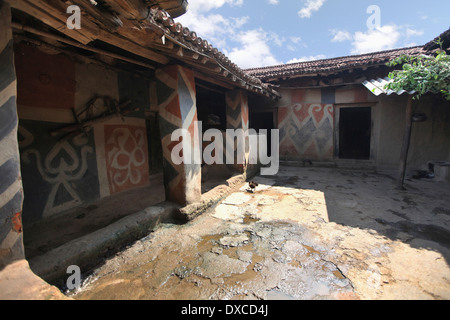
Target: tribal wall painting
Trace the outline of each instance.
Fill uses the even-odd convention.
[[[11,17],[10,8],[8,4],[2,1],[0,3],[0,64],[1,68],[0,77],[0,270],[10,263],[17,260],[24,258],[22,223],[22,210],[23,194],[20,171],[20,165],[17,136],[18,117],[16,109],[17,85],[14,63],[13,40],[11,28]]]
[[[26,196],[24,204],[24,222],[29,223],[81,205],[99,198],[99,187],[97,170],[96,155],[93,133],[83,134],[67,139],[54,138],[48,133],[56,129],[61,128],[61,124],[47,123],[25,120],[21,120],[19,130],[19,144],[21,152],[21,162],[24,190]]]
[[[196,98],[195,81],[192,71],[179,66],[174,65],[158,70],[156,74],[157,81],[156,82],[158,106],[159,110],[159,120],[164,160],[164,180],[167,199],[175,202],[181,205],[184,205],[198,201],[201,196],[201,165],[195,164],[174,164],[171,156],[173,148],[180,143],[179,141],[173,142],[171,140],[172,133],[177,129],[187,129],[191,136],[190,143],[193,153],[201,151],[194,148],[200,148],[200,144],[194,144],[194,139],[198,135]]]
[[[280,159],[293,160],[329,161],[334,159],[334,136],[335,132],[334,123],[334,106],[337,96],[335,88],[323,88],[321,89],[304,89],[288,90],[283,92],[284,98],[278,108],[278,127],[280,131]]]
[[[94,131],[96,150],[97,153],[96,158],[98,170],[98,178],[100,189],[100,197],[102,198],[134,188],[148,186],[149,180],[148,146],[145,119],[131,118],[118,119],[94,126]]]
[[[293,105],[279,108],[278,115],[280,134],[280,156],[289,159],[297,159],[321,161],[333,159],[334,147],[333,141],[334,133],[334,108],[332,104],[317,104],[298,103]]]
[[[247,93],[242,90],[234,90],[226,93],[227,129],[241,129],[246,133],[249,129],[249,110]],[[249,147],[249,140],[247,136],[242,139],[237,138],[233,146],[227,147],[226,150],[234,150],[234,164],[229,166],[230,169],[237,172],[244,173],[248,164]],[[237,153],[238,147],[245,151],[244,159],[237,159],[238,151]]]
[[[116,193],[140,186],[147,186],[149,181],[148,151],[145,127],[114,125],[105,125],[105,153],[106,165],[110,194]]]

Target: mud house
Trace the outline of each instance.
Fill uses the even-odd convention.
[[[113,208],[121,204],[136,211],[166,201],[178,208],[194,204],[202,199],[202,185],[216,177],[222,181],[236,174],[244,175],[255,168],[246,164],[205,168],[198,164],[176,166],[171,159],[171,151],[178,142],[171,142],[171,133],[178,128],[188,129],[193,138],[199,129],[194,122],[203,121],[203,129],[280,129],[280,155],[283,160],[299,163],[370,166],[378,169],[395,167],[398,163],[403,131],[407,94],[375,95],[369,87],[388,75],[387,61],[402,54],[423,54],[435,49],[431,43],[424,47],[416,47],[371,54],[249,70],[242,70],[206,40],[173,19],[186,12],[187,1],[138,0],[102,1],[73,0],[69,1],[11,0],[0,3],[0,270],[16,261],[37,259],[36,266],[50,260],[39,257],[51,249],[46,241],[62,246],[78,236],[95,231],[134,212]],[[432,94],[415,104],[415,113],[426,113],[428,121],[414,126],[409,165],[413,168],[421,168],[431,161],[449,162],[450,158],[450,110],[446,102]],[[122,211],[117,215],[92,218],[92,212],[102,215],[101,206],[112,206],[111,212]],[[69,29],[68,17],[78,18],[81,25]],[[81,220],[86,222],[78,231],[67,231]],[[245,145],[247,153],[250,147],[245,139],[234,143]],[[54,261],[60,271],[67,267]]]
[[[171,160],[171,151],[175,144],[171,140],[171,133],[178,128],[188,129],[193,138],[198,128],[195,124],[198,119],[204,122],[204,130],[209,128],[226,129],[248,128],[249,114],[249,98],[253,95],[270,100],[279,98],[279,94],[257,78],[248,75],[208,42],[172,19],[186,12],[187,1],[67,1],[15,0],[1,2],[1,126],[0,268],[25,257],[29,259],[42,254],[42,236],[49,220],[56,217],[64,222],[57,227],[53,223],[53,240],[60,244],[72,240],[66,229],[72,218],[65,213],[77,208],[85,211],[77,214],[78,220],[97,207],[98,201],[123,196],[121,202],[140,210],[150,205],[167,200],[180,207],[200,201],[202,193],[202,165],[175,165]],[[235,173],[244,174],[247,169],[246,164],[216,169],[220,178],[227,179]],[[30,230],[30,236],[23,247],[23,229]],[[92,231],[96,222],[92,220],[85,226]],[[125,196],[139,193],[138,200]],[[122,216],[109,218],[106,223],[114,221]],[[34,237],[31,230],[39,223]]]
[[[427,54],[438,47],[433,41],[425,46],[420,46],[366,54],[247,70],[248,74],[259,78],[266,83],[274,85],[282,97],[278,102],[265,104],[262,100],[257,111],[263,118],[268,119],[280,130],[280,158],[286,161],[306,163],[318,163],[340,167],[362,167],[391,172],[398,168],[405,129],[407,100],[412,95],[407,92],[390,92],[383,89],[391,69],[385,63],[402,55],[409,55],[413,56]],[[437,164],[436,170],[440,170],[438,179],[449,179],[447,168],[450,155],[450,113],[449,102],[437,95],[430,94],[412,103],[416,121],[413,125],[408,164],[409,173],[415,170],[427,170],[430,162]],[[444,41],[448,41],[448,31],[440,35]],[[427,120],[422,122],[424,114]]]

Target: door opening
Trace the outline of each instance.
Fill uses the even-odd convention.
[[[274,128],[275,130],[274,121],[274,113],[272,112],[264,112],[260,113],[252,113],[251,117],[250,118],[250,128],[255,130],[259,133],[261,129],[266,129],[267,131],[267,156],[271,156],[272,147],[271,144],[271,133]]]
[[[344,159],[369,160],[371,151],[371,138],[372,116],[372,107],[359,107],[355,108],[340,108],[339,133],[339,158]]]

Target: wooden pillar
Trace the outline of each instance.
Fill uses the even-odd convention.
[[[228,167],[233,171],[239,173],[243,173],[246,171],[248,163],[249,147],[249,140],[248,136],[249,124],[249,116],[248,97],[246,91],[239,89],[226,92],[227,130],[234,130],[237,134],[240,129],[246,134],[242,135],[236,135],[236,139],[232,143],[230,147],[230,141],[227,140],[227,153],[231,150],[235,151],[232,157],[234,160],[233,164],[228,163]],[[227,156],[231,157],[228,153]]]
[[[175,147],[180,144],[180,141],[172,141],[172,135],[175,130],[180,129],[185,129],[189,132],[191,140],[189,143],[192,149],[192,154],[196,153],[200,154],[200,143],[194,143],[194,140],[199,137],[199,129],[197,125],[197,115],[195,81],[194,76],[192,71],[177,65],[172,65],[156,71],[156,86],[160,121],[160,127],[163,151],[164,165],[164,180],[167,200],[173,201],[181,205],[186,205],[194,203],[201,199],[201,163],[194,162],[192,158],[190,163],[175,164],[172,158],[172,152]]]
[[[400,165],[399,174],[397,182],[397,187],[403,189],[404,187],[404,181],[406,173],[407,161],[409,152],[411,136],[412,126],[412,100],[413,96],[409,94],[406,110],[406,124],[403,143],[400,160]]]
[[[18,120],[16,106],[16,88],[17,84],[15,72],[12,31],[11,26],[11,11],[8,3],[4,1],[0,1],[0,111],[0,270],[9,264],[17,260],[24,259],[24,255],[22,229],[22,214],[23,192],[20,174],[20,162],[17,135]]]

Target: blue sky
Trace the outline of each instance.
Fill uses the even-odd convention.
[[[446,0],[308,0],[189,0],[189,8],[186,14],[176,20],[197,33],[201,37],[207,40],[224,53],[235,63],[242,68],[260,67],[295,62],[337,57],[425,44],[450,27],[450,1]],[[379,19],[374,19],[376,11],[367,12],[369,7],[374,5],[379,8]]]

